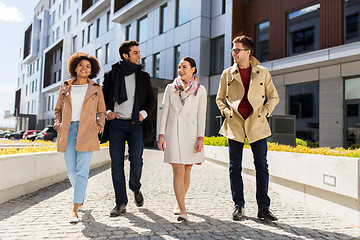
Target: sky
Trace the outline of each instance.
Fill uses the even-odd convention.
[[[4,114],[5,110],[10,110],[12,114],[14,112],[15,92],[17,85],[18,72],[19,54],[19,49],[23,39],[25,30],[29,24],[33,16],[34,9],[40,0],[0,0],[0,31],[1,35],[0,40],[0,115],[0,127],[5,128],[13,128],[15,125],[15,121],[8,120],[4,119]]]

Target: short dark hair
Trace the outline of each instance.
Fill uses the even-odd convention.
[[[235,38],[232,42],[233,43],[242,43],[242,45],[246,48],[247,48],[251,51],[250,56],[252,56],[253,55],[254,45],[252,38],[249,37],[245,35],[241,35],[243,36],[239,36]]]
[[[79,63],[83,60],[88,60],[91,64],[91,73],[89,76],[90,79],[92,79],[96,77],[100,71],[101,68],[99,63],[96,57],[92,56],[89,55],[85,53],[77,52],[70,56],[68,63],[68,70],[70,74],[72,77],[76,77],[77,76],[77,72],[76,74],[75,70]]]
[[[125,59],[123,58],[123,54],[125,54],[129,55],[130,49],[133,46],[139,46],[139,42],[138,42],[134,40],[129,40],[131,41],[126,41],[121,44],[119,48],[119,52],[121,59]]]
[[[195,60],[190,57],[185,57],[180,61],[186,61],[190,63],[191,68],[195,67],[194,75],[195,74],[197,73],[196,63]]]

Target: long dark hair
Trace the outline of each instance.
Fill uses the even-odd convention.
[[[190,57],[185,57],[180,61],[186,61],[190,63],[191,68],[195,67],[194,75],[195,74],[197,73],[196,63],[194,59]]]

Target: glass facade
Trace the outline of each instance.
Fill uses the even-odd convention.
[[[148,26],[147,21],[147,16],[144,17],[138,20],[138,23],[137,40],[140,44],[141,43],[147,40],[147,30]]]
[[[180,45],[178,45],[174,47],[174,77],[175,79],[178,75],[177,68],[178,70],[178,65],[180,61]]]
[[[167,24],[165,23],[167,23],[166,18],[167,20],[167,4],[165,4],[160,7],[160,25],[159,34],[163,34],[162,33],[166,32],[167,28]]]
[[[217,38],[211,40],[211,66],[210,71],[211,75],[221,74],[224,69],[224,36],[221,36]]]
[[[269,29],[270,23],[271,22],[267,21],[256,25],[256,45],[255,47],[256,57],[260,62],[264,62],[269,60]]]
[[[287,87],[287,114],[296,116],[296,137],[310,142],[319,142],[319,82],[312,82],[303,84],[289,85]]]
[[[288,56],[299,54],[312,51],[319,49],[319,44],[320,40],[319,36],[320,28],[320,4],[316,4],[311,6],[298,10],[288,14],[287,19],[287,33],[288,45],[287,43],[288,51]]]
[[[182,25],[183,24],[191,20],[191,13],[192,5],[191,0],[176,0],[176,26]]]
[[[360,40],[360,10],[360,0],[344,0],[344,43],[348,43],[358,41]]]
[[[345,138],[345,147],[358,148],[360,147],[360,89],[360,77],[345,79],[345,114],[346,118],[345,122],[346,126],[345,127],[346,131]]]
[[[154,60],[153,71],[153,77],[159,78],[160,68],[160,53],[156,53],[158,54],[154,54],[154,58],[153,62]]]

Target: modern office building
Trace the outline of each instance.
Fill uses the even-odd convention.
[[[280,103],[276,108],[274,114],[285,115],[296,115],[296,136],[311,142],[319,142],[320,146],[327,146],[334,147],[341,146],[348,147],[354,144],[360,144],[360,0],[321,0],[317,1],[309,0],[240,0],[233,3],[233,36],[244,34],[252,36],[256,43],[256,56],[270,71],[280,96]]]
[[[102,85],[103,73],[110,70],[112,64],[119,60],[118,47],[125,40],[136,40],[140,42],[140,49],[145,70],[150,73],[152,84],[158,100],[158,104],[153,116],[155,126],[161,110],[163,92],[166,85],[172,81],[177,74],[177,65],[182,57],[191,56],[197,62],[198,74],[201,83],[208,89],[209,98],[208,125],[206,135],[217,135],[220,121],[218,112],[213,97],[217,90],[219,78],[223,68],[231,65],[230,53],[232,36],[233,2],[232,0],[116,0],[40,0],[34,11],[34,17],[24,32],[24,40],[22,44],[20,53],[18,87],[16,91],[15,112],[17,119],[17,130],[24,129],[40,129],[54,122],[54,107],[56,103],[59,87],[62,81],[69,79],[67,68],[67,62],[71,54],[78,51],[88,53],[97,57],[102,65],[102,70],[96,81]]]

